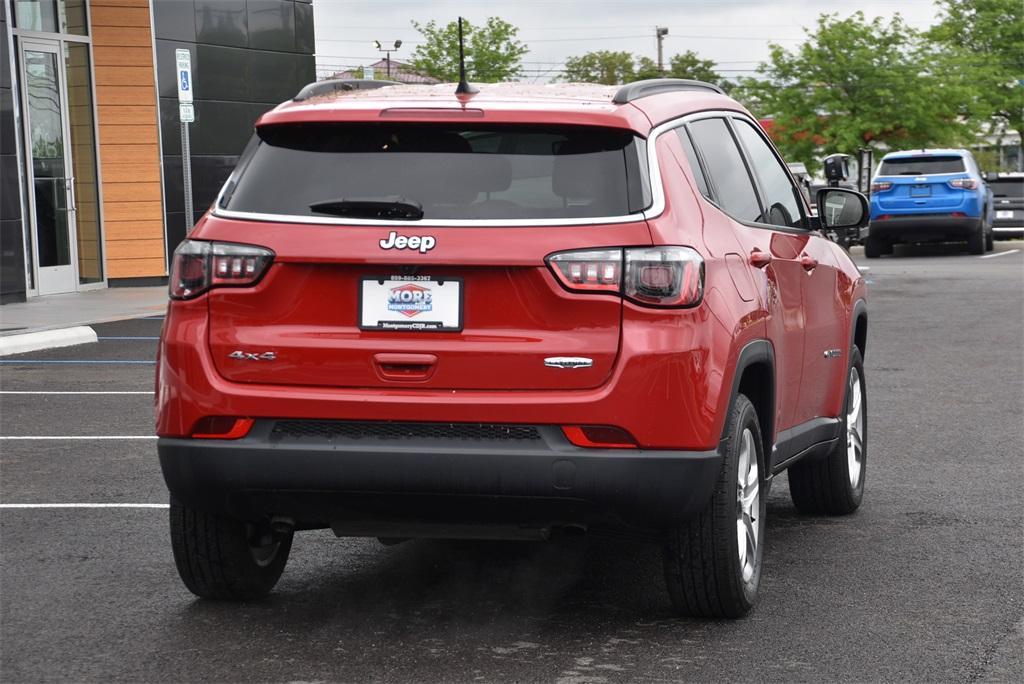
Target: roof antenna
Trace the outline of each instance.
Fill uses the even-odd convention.
[[[477,93],[478,89],[472,86],[467,82],[466,76],[464,50],[463,29],[463,20],[461,16],[458,19],[459,57],[459,65],[460,79],[455,92],[458,95],[469,95]]]

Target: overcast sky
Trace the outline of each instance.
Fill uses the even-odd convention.
[[[656,58],[655,26],[668,26],[669,34],[665,40],[665,61],[673,54],[690,49],[718,64],[718,70],[727,77],[748,74],[768,55],[768,43],[774,41],[788,47],[800,44],[805,26],[812,26],[820,13],[829,12],[846,16],[860,9],[868,17],[889,17],[898,12],[915,28],[926,28],[935,21],[933,0],[852,1],[848,0],[779,0],[765,3],[749,0],[540,0],[435,2],[400,0],[357,1],[347,0],[314,0],[318,74],[373,62],[384,56],[371,45],[375,39],[387,45],[400,38],[404,45],[392,55],[394,59],[408,58],[420,37],[410,21],[424,22],[434,19],[442,24],[461,15],[473,22],[479,22],[496,15],[519,27],[519,39],[531,49],[524,59],[524,73],[531,79],[546,81],[557,75],[568,57],[595,50],[621,50]]]

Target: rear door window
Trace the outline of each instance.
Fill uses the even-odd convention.
[[[883,176],[918,175],[961,173],[966,170],[963,158],[956,156],[944,156],[929,155],[913,157],[903,157],[895,159],[883,160],[878,174]]]
[[[232,211],[274,215],[365,218],[382,218],[371,211],[391,205],[398,207],[398,218],[414,218],[463,220],[482,219],[549,219],[619,217],[639,212],[651,203],[642,141],[629,131],[580,126],[551,127],[505,126],[480,127],[438,124],[316,124],[269,125],[258,129],[259,141],[229,183],[220,207]]]
[[[741,119],[733,119],[736,132],[746,150],[752,166],[763,190],[766,207],[758,222],[782,227],[799,228],[803,226],[803,219],[796,195],[797,189],[786,170],[762,136],[756,131],[751,123]]]
[[[762,212],[751,178],[735,141],[724,119],[720,118],[710,118],[697,121],[689,124],[694,142],[706,164],[708,174],[715,189],[719,204],[726,213],[740,221],[755,222],[760,220]]]

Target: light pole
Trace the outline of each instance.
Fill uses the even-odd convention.
[[[663,55],[663,42],[664,38],[669,32],[668,27],[656,27],[657,51],[657,63],[659,74],[663,76],[664,74]]]
[[[391,74],[390,59],[390,53],[398,50],[402,44],[402,40],[396,40],[393,45],[393,48],[383,48],[381,42],[375,40],[374,44],[378,51],[383,51],[386,55],[386,69],[387,77],[390,81]]]

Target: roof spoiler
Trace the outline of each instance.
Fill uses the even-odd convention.
[[[395,81],[364,79],[331,79],[311,83],[302,88],[291,100],[299,102],[318,96],[354,90],[368,90],[401,84]]]
[[[687,79],[665,78],[638,81],[624,85],[618,90],[611,101],[616,104],[625,104],[646,97],[669,92],[688,91],[709,91],[719,94],[725,94],[724,90],[716,85],[701,81]]]

